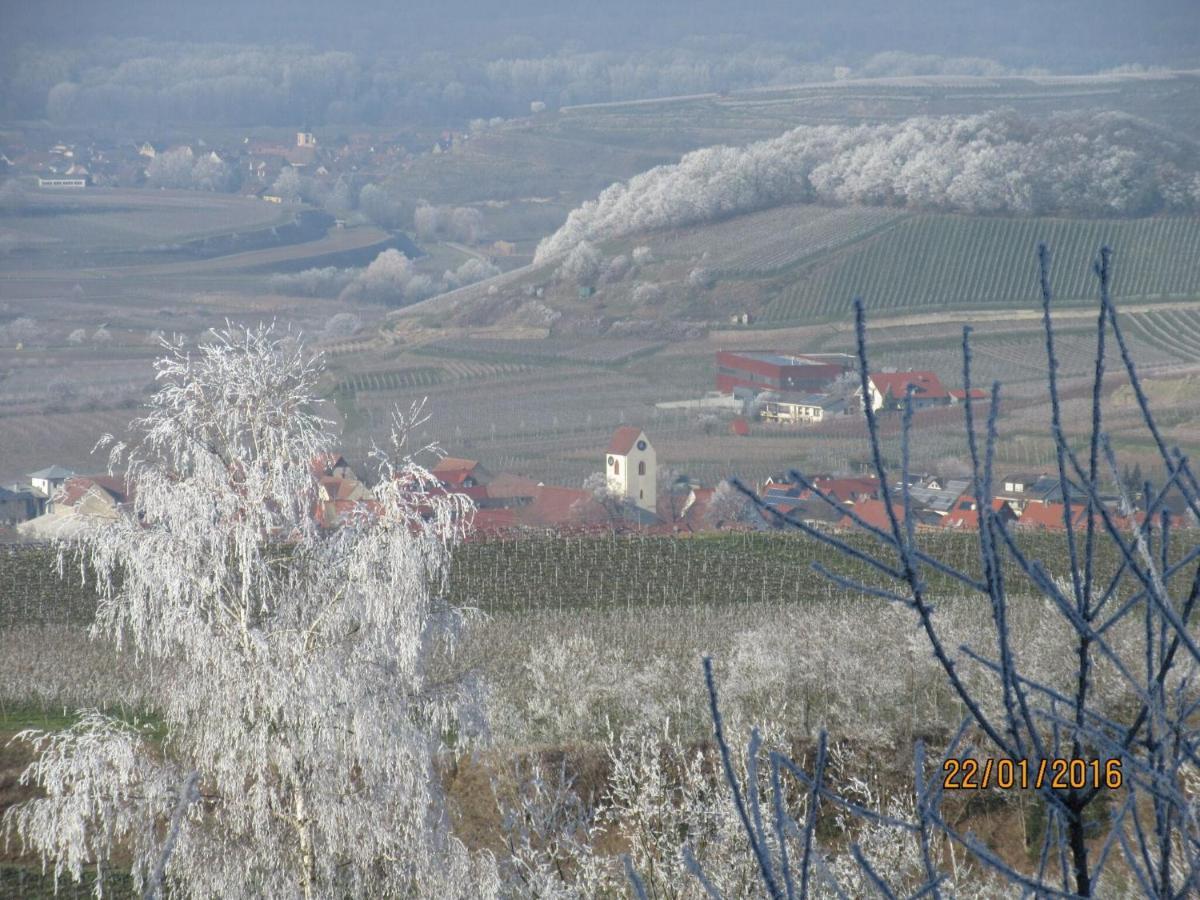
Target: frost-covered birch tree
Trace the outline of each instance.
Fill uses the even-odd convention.
[[[115,450],[136,489],[131,507],[119,521],[85,533],[75,551],[98,575],[100,601],[93,633],[115,639],[159,673],[153,714],[161,723],[159,734],[92,711],[64,732],[23,734],[41,752],[22,778],[43,794],[7,814],[9,830],[61,875],[79,877],[85,865],[128,861],[138,890],[181,897],[489,896],[495,885],[491,858],[472,858],[447,831],[433,764],[442,736],[462,730],[469,699],[455,684],[433,684],[426,665],[432,649],[453,637],[456,617],[443,601],[448,559],[464,524],[462,499],[441,494],[404,445],[413,417],[397,415],[394,452],[380,455],[382,477],[369,499],[336,530],[323,530],[314,518],[319,488],[312,461],[333,447],[329,425],[314,412],[320,365],[292,341],[264,328],[219,332],[192,353],[173,345],[157,365],[158,390],[137,426],[140,443]]]

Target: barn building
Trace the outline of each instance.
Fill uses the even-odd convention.
[[[853,368],[854,358],[844,354],[790,355],[768,350],[758,351],[719,351],[716,358],[717,368],[716,386],[723,394],[734,394],[739,388],[755,392],[768,391],[795,391],[811,393],[821,391]]]

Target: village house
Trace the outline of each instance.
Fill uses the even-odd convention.
[[[715,489],[698,487],[689,484],[682,503],[676,506],[670,493],[660,499],[659,517],[663,522],[668,524],[671,532],[682,531],[694,532],[704,530],[707,526],[707,514]]]
[[[960,404],[965,402],[967,395],[967,390],[960,388],[948,390],[948,394],[952,405]],[[990,398],[987,392],[981,389],[975,388],[970,389],[970,397],[972,401],[981,402],[988,402]]]
[[[68,536],[83,528],[114,521],[118,518],[122,506],[131,500],[131,493],[122,479],[104,475],[84,476],[72,475],[64,480],[52,495],[45,513],[17,525],[17,531],[23,537],[42,540]]]
[[[876,499],[879,495],[879,480],[873,476],[860,476],[838,477],[825,474],[810,477],[809,482],[818,491],[843,504],[850,504],[869,499]],[[765,499],[772,496],[783,498],[804,499],[811,495],[808,489],[792,482],[786,474],[768,477],[757,492]]]
[[[811,394],[771,391],[759,395],[759,415],[763,420],[782,424],[817,424],[847,412],[848,404],[844,398],[822,393]]]
[[[489,505],[508,508],[529,505],[533,500],[542,484],[527,477],[505,472],[492,475],[486,486]]]
[[[979,505],[974,497],[962,496],[956,502],[954,507],[941,519],[940,524],[943,528],[962,530],[979,530]],[[1000,498],[993,498],[991,505],[992,509],[1004,524],[1009,524],[1017,520],[1018,515],[1008,502]]]
[[[853,504],[837,524],[840,529],[873,528],[888,533],[892,532],[891,520],[885,502],[881,500],[869,499]],[[915,527],[926,528],[940,524],[940,516],[926,510],[911,508],[910,512]],[[902,525],[907,521],[903,503],[892,500],[892,512],[897,522]]]
[[[310,463],[312,473],[318,480],[317,501],[314,517],[321,526],[327,528],[337,527],[356,511],[373,508],[372,494],[361,482],[353,469],[341,454],[330,452],[315,457]]]
[[[1066,509],[1064,504],[1059,502],[1040,502],[1027,504],[1021,514],[1016,524],[1021,530],[1046,531],[1065,531],[1066,527],[1064,514]],[[1083,527],[1086,523],[1087,516],[1085,504],[1071,507],[1071,523],[1074,528]]]
[[[35,494],[31,487],[23,487],[15,484],[8,487],[0,486],[0,525],[15,525],[40,515],[44,502],[42,498]]]
[[[933,477],[909,486],[908,491],[911,504],[927,510],[939,516],[943,516],[949,513],[971,485],[967,479],[942,479]],[[893,492],[897,500],[902,500],[902,486],[897,486]]]
[[[37,515],[53,511],[54,503],[54,496],[68,479],[76,474],[74,471],[58,465],[52,465],[28,475],[33,493],[40,499],[41,505]]]
[[[328,528],[336,527],[356,511],[366,509],[373,505],[371,492],[355,477],[327,476],[319,479],[316,519],[321,526]]]
[[[476,460],[452,457],[444,457],[436,463],[431,472],[445,488],[450,489],[472,488],[487,485],[491,479],[491,473]]]
[[[1025,474],[1020,473],[1008,475],[998,480],[993,494],[1008,501],[1020,514],[1031,504],[1063,503],[1064,495],[1060,480],[1055,476],[1044,474]],[[1086,496],[1080,487],[1069,483],[1068,490],[1073,503],[1086,503]]]
[[[951,400],[949,392],[944,388],[937,375],[930,371],[908,371],[904,372],[878,372],[869,374],[867,383],[872,411],[903,408],[908,390],[912,387],[912,402],[914,411],[930,407],[948,405]],[[855,398],[862,399],[862,387],[855,392]]]

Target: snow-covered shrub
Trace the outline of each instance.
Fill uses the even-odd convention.
[[[637,285],[634,289],[632,294],[632,298],[637,305],[650,306],[657,306],[664,302],[666,294],[662,287],[653,283],[644,282]]]
[[[562,280],[583,285],[591,285],[600,276],[603,259],[599,251],[587,241],[582,241],[570,250],[557,271],[558,277]]]

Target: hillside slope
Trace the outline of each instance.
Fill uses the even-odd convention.
[[[1090,304],[1097,294],[1091,263],[1102,244],[1114,249],[1114,295],[1124,302],[1152,303],[1200,300],[1200,216],[1166,216],[1135,219],[1083,219],[912,214],[888,209],[858,207],[831,208],[799,204],[724,219],[717,223],[646,233],[597,245],[602,275],[587,289],[559,275],[556,262],[528,266],[396,312],[399,317],[418,316],[466,325],[543,326],[558,334],[600,333],[638,321],[660,338],[671,338],[670,324],[723,322],[746,312],[762,326],[806,324],[846,318],[852,297],[863,296],[875,318],[941,310],[1029,309],[1039,303],[1036,246],[1045,241],[1053,254],[1052,284],[1057,304]],[[636,247],[644,261],[629,264]]]

